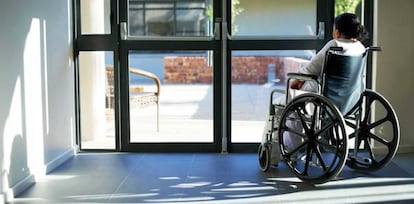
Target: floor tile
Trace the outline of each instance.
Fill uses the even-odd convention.
[[[370,173],[361,173],[345,167],[336,179],[321,185],[313,185],[305,183],[296,178],[284,163],[266,172],[259,171],[256,154],[156,154],[122,153],[81,153],[40,180],[33,186],[16,198],[12,203],[189,203],[206,204],[214,203],[343,203],[409,203],[414,202],[414,182],[413,165],[414,154],[397,155],[393,161],[383,169]]]

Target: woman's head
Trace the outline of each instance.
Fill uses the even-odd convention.
[[[354,14],[348,13],[344,13],[337,16],[334,21],[334,39],[336,36],[335,35],[341,35],[342,38],[349,39],[363,40],[367,38],[368,34],[364,26],[360,23],[359,18]]]

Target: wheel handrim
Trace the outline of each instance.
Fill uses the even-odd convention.
[[[349,136],[350,139],[355,139],[356,132],[360,133],[358,135],[356,150],[350,151],[349,157],[347,163],[348,167],[362,171],[374,171],[382,168],[388,164],[392,159],[397,151],[400,138],[400,133],[398,119],[396,116],[395,112],[390,104],[384,97],[373,91],[367,90],[362,95],[362,97],[353,112],[361,111],[362,105],[365,109],[360,120],[361,125],[358,130],[356,126],[356,118],[352,117],[352,114],[346,117],[347,125],[354,129],[352,133]],[[376,113],[381,112],[379,116],[378,113],[376,117],[372,122],[371,120],[373,105],[377,109]]]
[[[281,119],[279,133],[279,140],[282,156],[291,170],[302,180],[314,183],[322,183],[327,181],[336,176],[343,168],[347,154],[347,139],[344,126],[344,121],[340,113],[335,106],[324,97],[314,94],[306,94],[297,98],[287,105]],[[295,136],[301,139],[300,143],[288,146],[289,141],[288,137],[293,138]],[[296,124],[301,124],[298,126],[290,125],[288,121],[296,118]],[[319,115],[323,117],[323,120],[318,120]],[[315,108],[308,108],[312,106]]]

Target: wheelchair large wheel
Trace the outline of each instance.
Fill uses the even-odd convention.
[[[356,170],[365,172],[374,171],[382,168],[392,160],[396,153],[398,148],[400,137],[400,130],[398,120],[394,110],[390,104],[382,95],[370,90],[366,90],[361,96],[361,98],[357,105],[351,111],[352,114],[347,115],[345,118],[347,126],[351,127],[353,130],[348,137],[353,144],[350,145],[349,156],[347,162],[347,166]],[[355,113],[360,113],[361,116],[359,121],[355,116]],[[357,122],[361,123],[357,129]],[[355,135],[359,135],[356,140]]]
[[[347,156],[347,138],[345,130],[345,123],[342,115],[334,104],[325,97],[315,94],[310,93],[301,95],[293,99],[286,107],[281,117],[278,135],[281,152],[283,158],[288,166],[298,178],[306,182],[317,184],[325,183],[338,175],[344,167]]]
[[[258,158],[260,169],[264,172],[268,171],[268,170],[270,166],[271,160],[270,162],[271,157],[271,153],[269,145],[264,144],[260,144],[258,150]]]

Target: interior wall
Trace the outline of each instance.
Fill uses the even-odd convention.
[[[375,89],[382,94],[388,99],[395,109],[399,119],[401,130],[401,138],[399,152],[414,152],[414,138],[411,133],[412,129],[414,113],[414,108],[413,104],[414,98],[413,90],[414,86],[414,69],[412,60],[414,56],[414,1],[410,0],[376,0],[376,17],[375,44],[381,46],[383,50],[377,54],[377,62],[374,79],[375,79]]]
[[[38,176],[44,175],[73,155],[73,144],[75,122],[73,58],[72,49],[72,43],[71,0],[15,0],[11,1],[0,1],[0,104],[0,168],[1,172],[0,181],[0,202],[17,194],[33,183]]]

